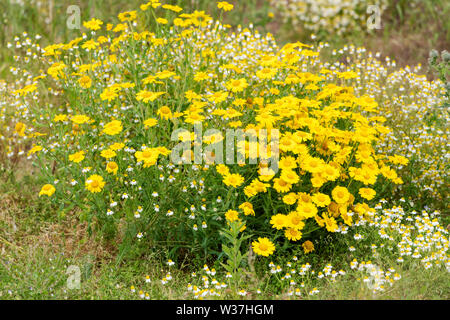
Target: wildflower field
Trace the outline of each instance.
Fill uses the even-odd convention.
[[[450,299],[450,283],[448,175],[450,158],[448,132],[450,85],[449,21],[450,5],[447,1],[366,1],[255,0],[247,1],[139,1],[1,0],[0,15],[0,299]]]

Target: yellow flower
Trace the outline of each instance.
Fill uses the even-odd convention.
[[[408,159],[402,156],[396,155],[389,157],[389,161],[395,164],[407,165],[409,161]]]
[[[313,251],[314,251],[314,244],[310,241],[309,240],[305,241],[302,245],[303,249],[304,249],[304,253],[307,254]]]
[[[288,205],[292,205],[296,203],[298,199],[298,195],[292,192],[283,197],[283,202]]]
[[[304,161],[303,166],[304,170],[305,170],[312,173],[317,173],[322,171],[323,169],[324,162],[322,159],[313,157],[309,157]]]
[[[103,130],[104,133],[108,135],[115,135],[120,133],[123,129],[121,121],[117,120],[114,120],[104,125]]]
[[[40,146],[35,146],[28,151],[28,155],[30,155],[42,150],[43,148]]]
[[[157,18],[156,21],[161,24],[167,24],[168,22],[168,20],[163,18]]]
[[[202,96],[198,94],[191,90],[189,90],[185,92],[185,97],[189,102],[193,102],[191,101],[195,100],[201,99]]]
[[[282,214],[277,214],[273,216],[272,215],[270,222],[272,225],[272,227],[278,230],[280,230],[287,226],[287,216]]]
[[[358,74],[352,71],[347,71],[345,72],[339,72],[337,73],[339,78],[350,79],[357,78],[359,77]]]
[[[145,128],[149,128],[155,126],[158,122],[158,120],[154,118],[149,118],[144,121],[144,124]]]
[[[254,217],[255,213],[253,207],[253,205],[249,202],[243,202],[239,207],[240,209],[244,211],[244,215],[253,215]]]
[[[137,151],[135,154],[136,159],[137,157],[137,161],[145,163],[144,164],[144,168],[146,168],[155,165],[157,161],[159,155],[159,151],[157,149],[151,148],[147,148],[141,151]]]
[[[165,147],[159,146],[161,147],[156,147],[155,150],[160,154],[166,156],[170,154],[171,152],[170,150]]]
[[[28,94],[29,93],[33,92],[37,90],[37,85],[35,84],[29,84],[31,85],[26,85],[24,88],[20,89],[17,90],[12,93],[17,94],[21,95],[19,96],[24,96]]]
[[[288,157],[282,157],[279,162],[279,168],[283,170],[292,170],[296,168],[297,168],[297,163],[295,158],[290,156],[286,156]]]
[[[328,232],[335,232],[338,228],[338,226],[336,220],[332,217],[326,214],[322,214],[322,219],[318,214],[315,218],[319,226],[323,227],[325,226]]]
[[[145,90],[141,90],[136,96],[136,98],[138,101],[142,101],[146,103],[150,101],[151,102],[152,102],[162,95],[166,93],[164,92],[152,92]]]
[[[318,192],[320,193],[315,193],[312,198],[312,200],[316,205],[320,207],[324,207],[328,206],[331,202],[331,200],[329,196],[325,194]]]
[[[128,21],[132,21],[136,20],[137,16],[137,12],[135,11],[126,11],[128,12],[123,12],[118,14],[118,17],[121,22]]]
[[[360,188],[359,191],[360,196],[365,199],[370,200],[372,200],[375,196],[376,195],[376,191],[370,188]]]
[[[90,122],[91,119],[88,116],[84,115],[76,115],[71,117],[71,121],[76,124],[82,124]]]
[[[229,175],[230,174],[229,169],[226,165],[222,164],[218,164],[217,166],[216,164],[216,171],[223,176]]]
[[[200,82],[201,81],[209,79],[211,77],[205,72],[197,72],[194,76],[194,81]]]
[[[294,211],[290,213],[289,213],[287,217],[287,220],[286,227],[295,228],[293,229],[301,230],[304,228],[305,224],[303,221],[304,220],[304,216],[299,213],[300,212]]]
[[[205,117],[196,112],[191,112],[187,114],[185,120],[186,123],[194,124],[202,122],[205,118]]]
[[[233,92],[240,92],[249,86],[248,85],[247,81],[245,78],[242,78],[234,80],[233,79],[228,81],[226,85],[226,87],[227,89],[232,91]]]
[[[312,197],[308,194],[304,192],[301,192],[297,194],[298,198],[298,201],[299,205],[305,203],[313,202],[312,201]]]
[[[117,24],[112,31],[115,32],[120,32],[124,31],[128,29],[128,25],[125,23],[121,23],[123,24]]]
[[[111,145],[110,148],[111,150],[115,151],[123,149],[125,146],[125,144],[123,143],[115,143]]]
[[[26,125],[24,123],[20,122],[18,122],[15,127],[15,132],[17,132],[20,136],[24,136],[25,135]]]
[[[271,68],[263,68],[263,69],[256,72],[257,77],[261,79],[271,79],[276,75],[277,71],[277,69]]]
[[[292,228],[288,228],[285,232],[285,237],[292,241],[297,241],[301,239],[302,238],[302,234],[298,229]]]
[[[82,161],[85,157],[85,153],[84,151],[80,151],[73,154],[69,155],[69,161],[71,161],[75,163],[78,163]]]
[[[105,183],[102,177],[98,175],[94,174],[95,175],[91,175],[85,182],[85,188],[91,192],[92,193],[96,193],[101,192],[103,188],[105,185]]]
[[[90,77],[86,75],[82,77],[78,80],[78,82],[81,87],[86,89],[91,87],[92,83],[92,81]]]
[[[116,174],[118,170],[118,166],[116,162],[112,161],[113,162],[108,162],[106,168],[107,172],[109,173],[113,173],[114,175]]]
[[[104,158],[108,159],[112,158],[116,156],[116,152],[110,149],[104,149],[106,150],[102,150],[100,155]]]
[[[307,203],[303,203],[298,206],[297,210],[300,215],[305,218],[305,219],[314,217],[317,213],[317,208],[313,203],[309,202]]]
[[[173,11],[177,13],[183,10],[181,7],[174,5],[172,5],[166,4],[162,6],[162,8]]]
[[[48,68],[47,73],[52,76],[55,80],[59,78],[60,76],[63,78],[65,78],[65,74],[63,73],[63,69],[67,67],[66,66],[64,63],[59,62],[55,62],[52,66]]]
[[[274,181],[273,187],[277,192],[282,193],[288,192],[292,187],[292,184],[289,183],[285,181],[281,178],[275,178]]]
[[[91,40],[86,41],[81,47],[84,49],[88,49],[90,50],[94,49],[99,46],[99,43],[94,41],[94,40],[91,39]]]
[[[168,70],[163,70],[165,71],[158,72],[155,76],[155,78],[162,79],[166,79],[176,75],[176,73]],[[162,84],[164,83],[162,82],[161,82]]]
[[[55,122],[62,122],[67,120],[68,116],[64,114],[59,114],[55,116],[53,120]]]
[[[282,180],[290,184],[295,184],[299,182],[299,176],[292,170],[282,170],[281,177]]]
[[[270,255],[275,251],[275,247],[273,243],[267,238],[263,238],[259,237],[257,241],[253,241],[252,244],[253,251],[258,255],[266,256],[266,257]]]
[[[227,219],[230,223],[231,222],[239,220],[239,215],[238,217],[239,213],[237,211],[233,210],[229,209],[231,210],[229,210],[225,213],[226,221]]]
[[[322,168],[324,169],[321,171],[322,176],[324,176],[327,180],[331,181],[335,181],[339,176],[339,170],[336,168],[330,165],[326,165]]]
[[[94,31],[98,30],[103,23],[101,20],[93,18],[89,21],[85,22],[83,22],[83,26],[89,29]]]
[[[233,10],[234,6],[234,5],[229,3],[225,1],[220,1],[222,2],[217,2],[217,8],[219,9],[223,9],[225,11],[229,11]]]
[[[241,175],[237,174],[229,174],[224,177],[223,181],[225,185],[234,187],[235,188],[239,187],[244,182],[244,178]]]
[[[162,107],[158,109],[157,114],[163,119],[170,119],[174,116],[173,115],[169,107],[165,106],[162,106]]]
[[[117,88],[105,88],[101,94],[100,95],[100,99],[101,97],[102,101],[106,100],[109,102],[113,100],[118,97]]]
[[[56,190],[54,186],[50,184],[45,184],[41,189],[40,193],[39,191],[39,196],[43,195],[47,195],[49,197],[53,195],[54,194]]]
[[[339,204],[343,204],[348,202],[350,198],[350,194],[347,189],[348,188],[338,186],[333,189],[332,194],[333,199]]]

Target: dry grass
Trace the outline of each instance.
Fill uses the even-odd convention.
[[[87,255],[95,256],[97,260],[113,259],[117,253],[117,247],[95,238],[97,234],[89,235],[87,223],[79,221],[75,212],[71,212],[63,218],[59,219],[51,219],[47,221],[38,216],[33,216],[25,209],[29,209],[28,204],[38,200],[34,198],[25,198],[12,192],[10,193],[0,193],[0,251],[5,254],[7,250],[12,250],[20,252],[24,252],[24,250],[34,250],[39,248],[48,254],[58,252],[75,258]],[[49,214],[55,215],[56,211]],[[22,171],[22,175],[27,174]]]

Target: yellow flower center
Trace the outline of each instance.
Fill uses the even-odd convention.
[[[142,154],[144,158],[151,158],[152,154],[150,151],[144,151]]]

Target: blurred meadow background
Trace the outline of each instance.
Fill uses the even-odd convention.
[[[375,29],[368,32],[365,24],[371,15],[364,11],[369,3],[361,0],[363,11],[358,13],[362,16],[362,25],[357,28],[347,28],[343,34],[337,35],[339,28],[334,26],[332,22],[327,23],[324,27],[316,30],[304,26],[298,17],[302,15],[299,4],[303,1],[273,0],[230,1],[237,7],[225,17],[225,21],[233,26],[253,24],[259,31],[273,33],[280,44],[297,41],[310,42],[312,33],[317,36],[314,40],[328,42],[332,48],[341,48],[346,45],[362,46],[373,52],[379,52],[384,56],[392,57],[401,66],[427,65],[429,53],[432,49],[440,51],[447,49],[450,41],[450,22],[448,18],[450,11],[450,4],[444,0],[411,1],[403,0],[385,1],[385,8],[380,14],[381,29]],[[110,0],[88,0],[84,1],[52,0],[4,0],[0,3],[1,15],[1,28],[0,39],[3,49],[0,53],[0,74],[5,75],[5,71],[14,61],[5,49],[8,42],[14,42],[14,37],[26,32],[31,38],[37,35],[42,37],[41,46],[52,43],[64,42],[82,34],[82,29],[67,29],[67,20],[70,15],[67,11],[69,6],[75,5],[80,8],[81,21],[89,21],[93,16],[106,22],[121,12],[139,7],[140,1]],[[201,0],[183,1],[166,1],[184,8],[188,11],[201,10],[218,17],[219,10],[214,1]]]

